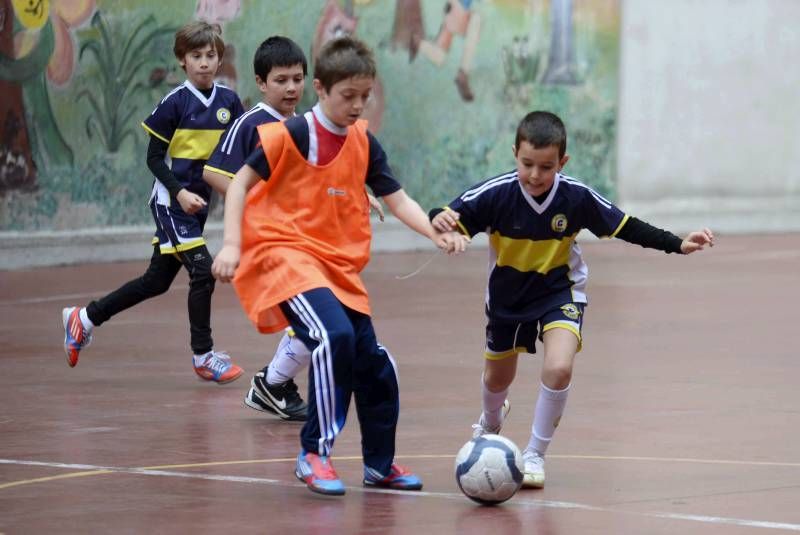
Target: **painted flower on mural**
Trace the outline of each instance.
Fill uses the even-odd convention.
[[[16,58],[22,58],[28,55],[38,43],[40,36],[40,30],[50,18],[53,30],[55,43],[46,69],[47,77],[52,83],[60,86],[65,84],[71,77],[75,68],[75,46],[72,30],[85,22],[89,18],[96,8],[95,0],[13,0],[13,5],[17,19],[25,29],[14,35],[14,53]]]

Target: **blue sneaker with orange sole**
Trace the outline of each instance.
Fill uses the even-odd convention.
[[[423,485],[421,479],[404,467],[397,464],[392,464],[388,475],[384,476],[375,470],[367,466],[364,467],[364,478],[363,482],[364,486],[369,486],[399,490],[421,490]]]
[[[295,474],[298,479],[304,482],[311,491],[322,494],[331,495],[341,495],[345,494],[345,488],[332,465],[329,457],[325,456],[320,456],[313,453],[301,451],[297,458]]]
[[[195,371],[200,378],[220,384],[228,383],[235,380],[242,375],[243,369],[239,366],[232,363],[230,356],[221,351],[215,351],[213,350],[201,356],[193,356],[193,366]]]
[[[64,343],[64,347],[68,363],[71,368],[77,365],[80,351],[91,343],[92,339],[92,335],[91,330],[84,327],[80,317],[81,307],[67,307],[62,310],[62,321],[65,333]]]

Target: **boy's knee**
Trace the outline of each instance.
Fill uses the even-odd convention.
[[[166,293],[169,289],[174,278],[165,273],[157,272],[149,270],[141,278],[142,283],[148,296],[157,296]]]
[[[190,279],[190,285],[194,288],[200,288],[207,287],[213,291],[216,281],[212,274],[211,268],[212,264],[212,258],[205,247],[201,247],[187,252],[185,257],[188,264]]]
[[[344,325],[343,326],[327,330],[327,338],[331,346],[338,348],[355,348],[355,333],[351,325]]]
[[[570,385],[572,374],[572,367],[567,365],[556,365],[558,366],[547,367],[543,370],[542,377],[542,382],[549,388],[556,390],[561,390]]]

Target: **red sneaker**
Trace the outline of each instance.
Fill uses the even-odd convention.
[[[92,339],[92,335],[91,330],[84,328],[83,324],[80,318],[81,307],[70,307],[62,309],[62,321],[65,333],[64,347],[68,363],[71,368],[77,365],[80,351],[91,343]]]
[[[301,451],[297,459],[295,471],[296,477],[305,483],[311,491],[323,494],[332,495],[343,495],[345,492],[345,487],[339,478],[328,457]]]
[[[420,490],[423,486],[420,478],[404,467],[397,464],[392,464],[388,475],[383,476],[375,470],[366,466],[364,468],[364,476],[363,485],[370,486],[400,490]]]
[[[202,363],[198,365],[193,357],[194,371],[203,379],[209,381],[213,381],[221,384],[230,382],[241,376],[243,372],[242,368],[232,363],[229,355],[223,352],[213,350],[206,354]]]

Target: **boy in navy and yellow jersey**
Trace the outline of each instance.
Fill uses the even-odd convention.
[[[303,51],[293,40],[281,36],[272,36],[262,42],[256,51],[253,60],[255,80],[262,97],[261,101],[230,124],[220,139],[215,150],[204,166],[203,179],[224,196],[234,175],[245,163],[247,158],[257,147],[259,142],[257,127],[267,123],[282,121],[295,115],[295,109],[303,94],[307,64]],[[256,410],[273,413],[286,420],[301,421],[306,419],[307,408],[292,378],[310,361],[310,350],[287,329],[278,346],[272,362],[252,378],[251,386],[244,400],[246,405]]]
[[[320,100],[309,113],[258,127],[261,144],[235,176],[226,194],[224,243],[211,268],[220,281],[233,281],[245,311],[261,333],[277,332],[289,324],[301,341],[313,351],[309,375],[308,418],[301,432],[301,447],[294,472],[312,491],[327,494],[342,494],[346,491],[329,460],[334,441],[344,426],[351,397],[354,395],[361,429],[365,485],[407,490],[419,490],[423,485],[419,478],[394,462],[395,434],[399,408],[399,395],[395,364],[387,351],[377,343],[370,316],[369,297],[359,274],[368,262],[371,235],[366,185],[386,203],[392,213],[405,224],[449,251],[462,251],[466,241],[455,233],[437,234],[418,204],[405,194],[389,168],[385,152],[360,118],[370,95],[377,72],[371,51],[360,41],[345,36],[326,43],[316,61],[313,85]]]
[[[473,428],[474,437],[499,432],[508,409],[507,394],[516,373],[518,354],[522,352],[535,353],[536,338],[543,342],[544,352],[540,388],[529,442],[524,452],[525,469],[523,487],[541,488],[545,484],[544,455],[564,410],[570,386],[575,355],[581,349],[581,330],[587,298],[585,291],[588,272],[576,240],[578,232],[585,228],[599,237],[616,237],[629,242],[671,253],[689,254],[713,245],[713,233],[707,229],[690,233],[683,239],[627,215],[588,186],[560,172],[570,157],[566,153],[566,130],[561,120],[552,113],[537,111],[527,115],[518,126],[514,150],[516,170],[483,181],[470,188],[442,210],[431,210],[432,224],[439,231],[458,229],[468,237],[486,231],[490,245],[490,268],[485,307],[487,317],[485,363],[482,381],[482,414]]]
[[[241,375],[242,369],[232,363],[228,355],[214,350],[210,325],[210,305],[215,282],[211,272],[211,259],[202,234],[207,215],[207,205],[211,189],[202,179],[203,164],[210,155],[226,125],[243,113],[241,103],[233,91],[213,81],[224,54],[224,45],[217,28],[204,22],[192,22],[179,29],[175,34],[174,52],[188,79],[164,98],[142,125],[150,135],[147,159],[148,166],[155,178],[149,204],[157,228],[153,240],[154,249],[148,269],[143,275],[85,307],[69,307],[61,311],[65,332],[64,345],[70,367],[76,365],[81,350],[91,342],[93,329],[120,312],[144,300],[166,292],[183,265],[189,273],[190,285],[188,303],[191,345],[194,369],[202,379],[222,383],[232,381]]]

